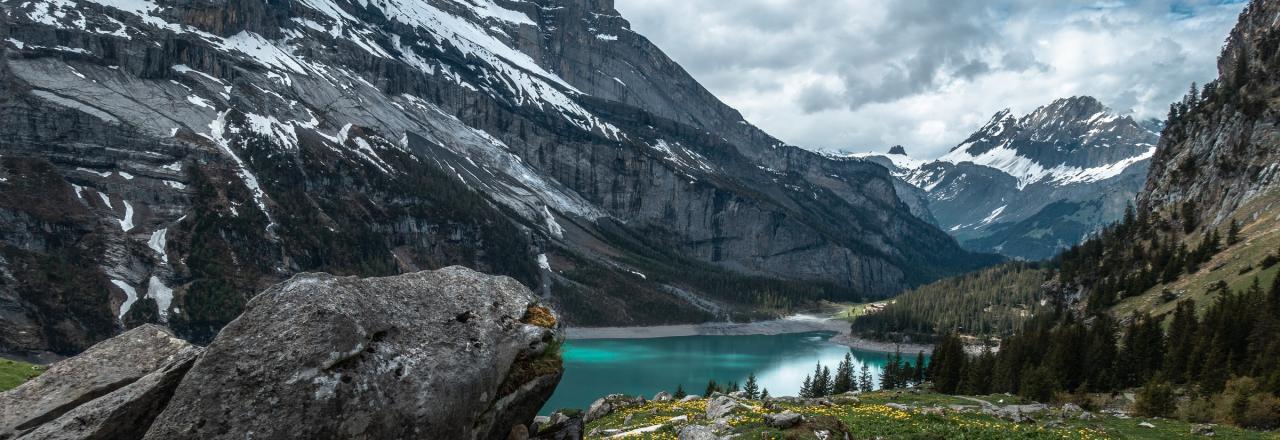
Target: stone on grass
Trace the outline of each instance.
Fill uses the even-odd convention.
[[[790,410],[779,413],[769,414],[764,415],[765,423],[767,426],[779,429],[787,429],[795,426],[803,421],[803,416]]]

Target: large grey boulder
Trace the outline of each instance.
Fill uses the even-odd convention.
[[[0,395],[0,439],[25,438],[54,439],[105,439],[140,438],[153,418],[161,411],[183,375],[192,364],[201,349],[173,336],[167,329],[153,325],[143,325],[95,345],[79,355],[56,363],[44,374]]]
[[[249,302],[245,313],[225,327],[182,380],[169,404],[148,430],[146,439],[417,438],[479,439],[506,438],[513,426],[530,422],[557,384],[563,369],[554,343],[558,338],[556,318],[523,286],[511,278],[487,276],[458,266],[383,278],[338,277],[325,274],[303,274],[270,288]]]

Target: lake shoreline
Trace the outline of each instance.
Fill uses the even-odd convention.
[[[829,341],[864,351],[890,353],[899,350],[905,355],[923,351],[927,353],[932,352],[933,346],[925,344],[905,344],[875,341],[853,336],[849,332],[849,323],[845,321],[811,315],[794,315],[781,319],[740,323],[729,323],[725,322],[713,323],[623,327],[570,327],[564,329],[567,339],[573,340],[606,339],[643,339],[690,336],[730,336],[753,335],[773,335],[821,331],[837,333]]]

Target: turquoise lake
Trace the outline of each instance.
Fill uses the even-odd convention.
[[[761,386],[775,396],[796,395],[805,376],[813,372],[815,364],[820,362],[834,371],[845,353],[852,353],[856,372],[866,363],[877,381],[886,361],[886,353],[855,350],[828,341],[833,333],[813,332],[778,335],[720,336],[696,336],[641,339],[594,339],[566,341],[563,351],[565,370],[561,383],[540,413],[547,414],[561,408],[587,408],[596,398],[615,393],[650,397],[660,391],[674,392],[678,384],[691,394],[702,394],[708,381],[745,383],[749,374],[754,373]],[[914,362],[916,353],[903,353],[904,360]]]

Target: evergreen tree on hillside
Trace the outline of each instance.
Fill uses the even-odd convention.
[[[927,379],[926,369],[923,351],[918,351],[915,364],[913,383],[920,384],[924,383]]]
[[[934,349],[931,358],[928,375],[933,382],[934,389],[940,392],[949,394],[956,393],[959,388],[965,366],[968,360],[964,350],[963,343],[957,335],[949,333]]]
[[[771,397],[767,388],[763,388],[765,389],[762,389],[759,397],[760,400],[767,400],[771,398]]]
[[[708,381],[703,397],[709,398],[712,394],[721,390],[719,386],[714,379]]]
[[[676,389],[675,393],[673,394],[673,398],[677,400],[681,399],[687,396],[686,392],[683,388],[683,384],[679,384]]]
[[[833,379],[832,394],[839,394],[854,390],[855,380],[853,370],[851,354],[846,353],[843,360],[839,363]]]
[[[745,391],[747,399],[755,399],[759,397],[759,389],[756,377],[752,371],[748,377],[743,391]]]
[[[798,397],[805,398],[810,398],[815,397],[813,394],[813,384],[810,376],[806,375],[801,386]]]
[[[861,368],[858,380],[858,387],[860,391],[865,392],[873,391],[873,379],[868,365],[864,363]]]
[[[821,369],[821,375],[820,386],[815,385],[814,390],[818,397],[832,395],[833,383],[831,372],[827,367],[823,366]]]
[[[1167,346],[1164,363],[1165,368],[1164,375],[1175,383],[1184,383],[1189,380],[1190,363],[1196,340],[1196,332],[1199,325],[1195,309],[1195,302],[1191,300],[1185,300],[1178,303],[1173,313],[1173,317],[1167,333]]]

